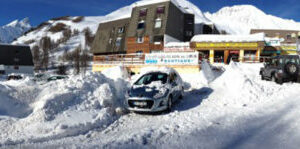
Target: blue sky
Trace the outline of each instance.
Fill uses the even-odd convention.
[[[99,16],[107,14],[112,11],[124,6],[129,5],[135,1],[133,0],[0,0],[0,26],[4,25],[16,19],[21,19],[25,17],[29,17],[31,24],[35,26],[39,24],[44,21],[49,20],[50,18],[69,15],[72,16]],[[225,6],[230,6],[240,4],[251,4],[257,7],[267,13],[277,16],[289,19],[293,19],[300,22],[300,0],[189,0],[196,5],[204,12],[208,11],[211,12],[215,12],[221,8]]]

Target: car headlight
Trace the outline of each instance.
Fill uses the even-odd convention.
[[[154,94],[154,98],[159,99],[157,98],[161,98],[167,95],[168,91],[168,89],[164,88],[160,88],[158,93],[155,95]]]
[[[129,98],[131,95],[131,93],[129,89],[125,94],[125,98]]]

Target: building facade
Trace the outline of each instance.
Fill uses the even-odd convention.
[[[265,44],[264,41],[264,34],[257,34],[253,35],[197,35],[192,38],[190,47],[200,53],[200,57],[207,59],[209,59],[210,63],[216,63],[214,62],[223,63],[229,63],[230,60],[239,61],[258,61],[260,56],[260,54],[263,49]]]
[[[167,1],[157,2],[159,3],[142,4],[137,2],[135,7],[132,9],[132,13],[130,18],[102,23],[99,26],[92,48],[94,55],[114,54],[125,53],[129,54],[132,53],[145,53],[158,52],[162,51],[164,47],[164,43],[168,41],[189,41],[194,35],[194,31],[195,25],[194,20],[194,15],[189,13],[185,9],[178,6],[171,1]]]
[[[263,29],[253,29],[249,32],[252,34],[259,33],[264,33],[266,37],[265,39],[266,45],[261,55],[264,56],[283,55],[297,54],[297,43],[299,43],[300,35],[300,31],[294,30],[281,30]]]
[[[97,33],[95,37],[95,43],[94,41],[92,47],[94,55],[107,54],[125,54],[126,52],[126,43],[127,41],[126,34],[129,26],[130,18],[124,18],[126,19],[117,20],[109,22],[103,23],[99,25]]]
[[[7,45],[0,45],[0,62],[1,74],[19,73],[26,74],[33,74],[34,72],[34,67],[32,55],[31,51],[29,46],[25,46]]]

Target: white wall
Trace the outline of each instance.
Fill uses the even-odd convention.
[[[15,73],[30,74],[34,74],[34,67],[32,66],[19,66],[19,69],[14,69],[14,66],[5,66],[5,74]]]

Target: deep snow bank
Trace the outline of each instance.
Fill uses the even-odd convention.
[[[121,67],[117,67],[106,71],[104,74],[90,72],[85,75],[71,76],[68,79],[55,81],[40,85],[27,79],[19,82],[13,81],[4,81],[0,82],[0,145],[16,144],[26,142],[36,142],[53,139],[57,139],[68,136],[83,134],[92,129],[99,128],[104,128],[118,118],[122,111],[123,101],[126,89],[127,89],[126,70]],[[113,73],[114,71],[115,75],[107,75]]]

